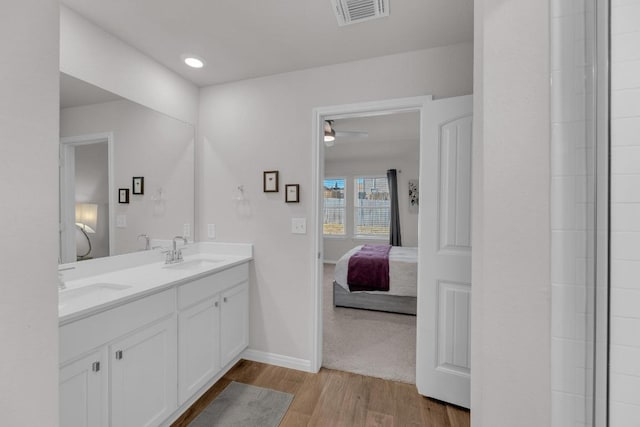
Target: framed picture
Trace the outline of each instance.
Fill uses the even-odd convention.
[[[263,171],[263,192],[278,192],[279,188],[278,175],[279,175],[278,171]]]
[[[144,193],[144,177],[133,177],[132,184],[132,194],[137,195],[143,195]]]
[[[286,185],[285,186],[285,202],[288,203],[298,203],[299,201],[299,184],[288,184]]]
[[[409,179],[408,182],[409,206],[409,212],[415,213],[418,211],[419,203],[419,188],[418,179]]]
[[[118,191],[118,202],[122,204],[128,204],[129,202],[129,189],[127,188],[120,188]]]

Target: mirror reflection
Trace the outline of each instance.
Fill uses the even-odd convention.
[[[192,125],[155,111],[68,75],[61,73],[60,122],[60,151],[61,155],[60,182],[60,262],[65,263],[150,249],[162,240],[169,240],[179,234],[191,239],[191,231],[194,221],[194,130]]]

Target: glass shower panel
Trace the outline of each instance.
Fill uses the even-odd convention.
[[[597,190],[599,136],[598,106],[598,66],[601,52],[597,43],[598,34],[596,0],[573,1],[563,0],[551,0],[551,45],[552,199],[551,203],[552,221],[552,425],[557,427],[594,425],[594,396],[596,340],[596,275],[599,271],[596,227],[605,218],[599,217],[597,207],[600,200]]]

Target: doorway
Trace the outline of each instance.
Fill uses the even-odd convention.
[[[407,383],[415,384],[416,362],[416,325],[415,306],[417,293],[418,198],[413,203],[409,196],[409,184],[417,186],[419,171],[419,152],[420,116],[417,111],[338,119],[329,118],[324,124],[331,129],[325,139],[323,197],[323,255],[324,267],[323,290],[323,367]],[[392,212],[397,214],[398,229],[393,232],[397,239],[389,253],[389,290],[384,292],[351,292],[347,283],[347,271],[350,257],[365,245],[381,249],[390,242]],[[388,178],[389,170],[395,177]],[[394,198],[398,201],[391,207]]]
[[[111,255],[113,244],[113,196],[114,192],[113,177],[113,135],[109,133],[63,138],[60,142],[60,263],[66,263]]]
[[[311,336],[312,340],[312,369],[318,371],[322,364],[322,290],[324,249],[322,235],[322,181],[324,174],[324,120],[339,119],[390,114],[398,112],[420,112],[420,172],[419,183],[422,202],[419,214],[419,244],[417,319],[416,385],[421,394],[469,408],[470,399],[470,371],[469,367],[470,329],[471,258],[470,235],[470,192],[472,95],[434,101],[431,96],[424,96],[358,104],[316,108],[313,113],[313,214],[313,275]]]

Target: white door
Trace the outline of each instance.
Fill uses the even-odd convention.
[[[472,147],[472,95],[426,102],[423,112],[422,121],[423,142],[421,146],[420,185],[418,295],[416,384],[420,394],[467,408],[470,408],[470,336],[471,280],[471,169]]]
[[[176,319],[171,317],[139,331],[110,346],[111,388],[111,418],[113,427],[148,427],[157,426],[177,409],[177,352],[175,347],[176,337]]]

